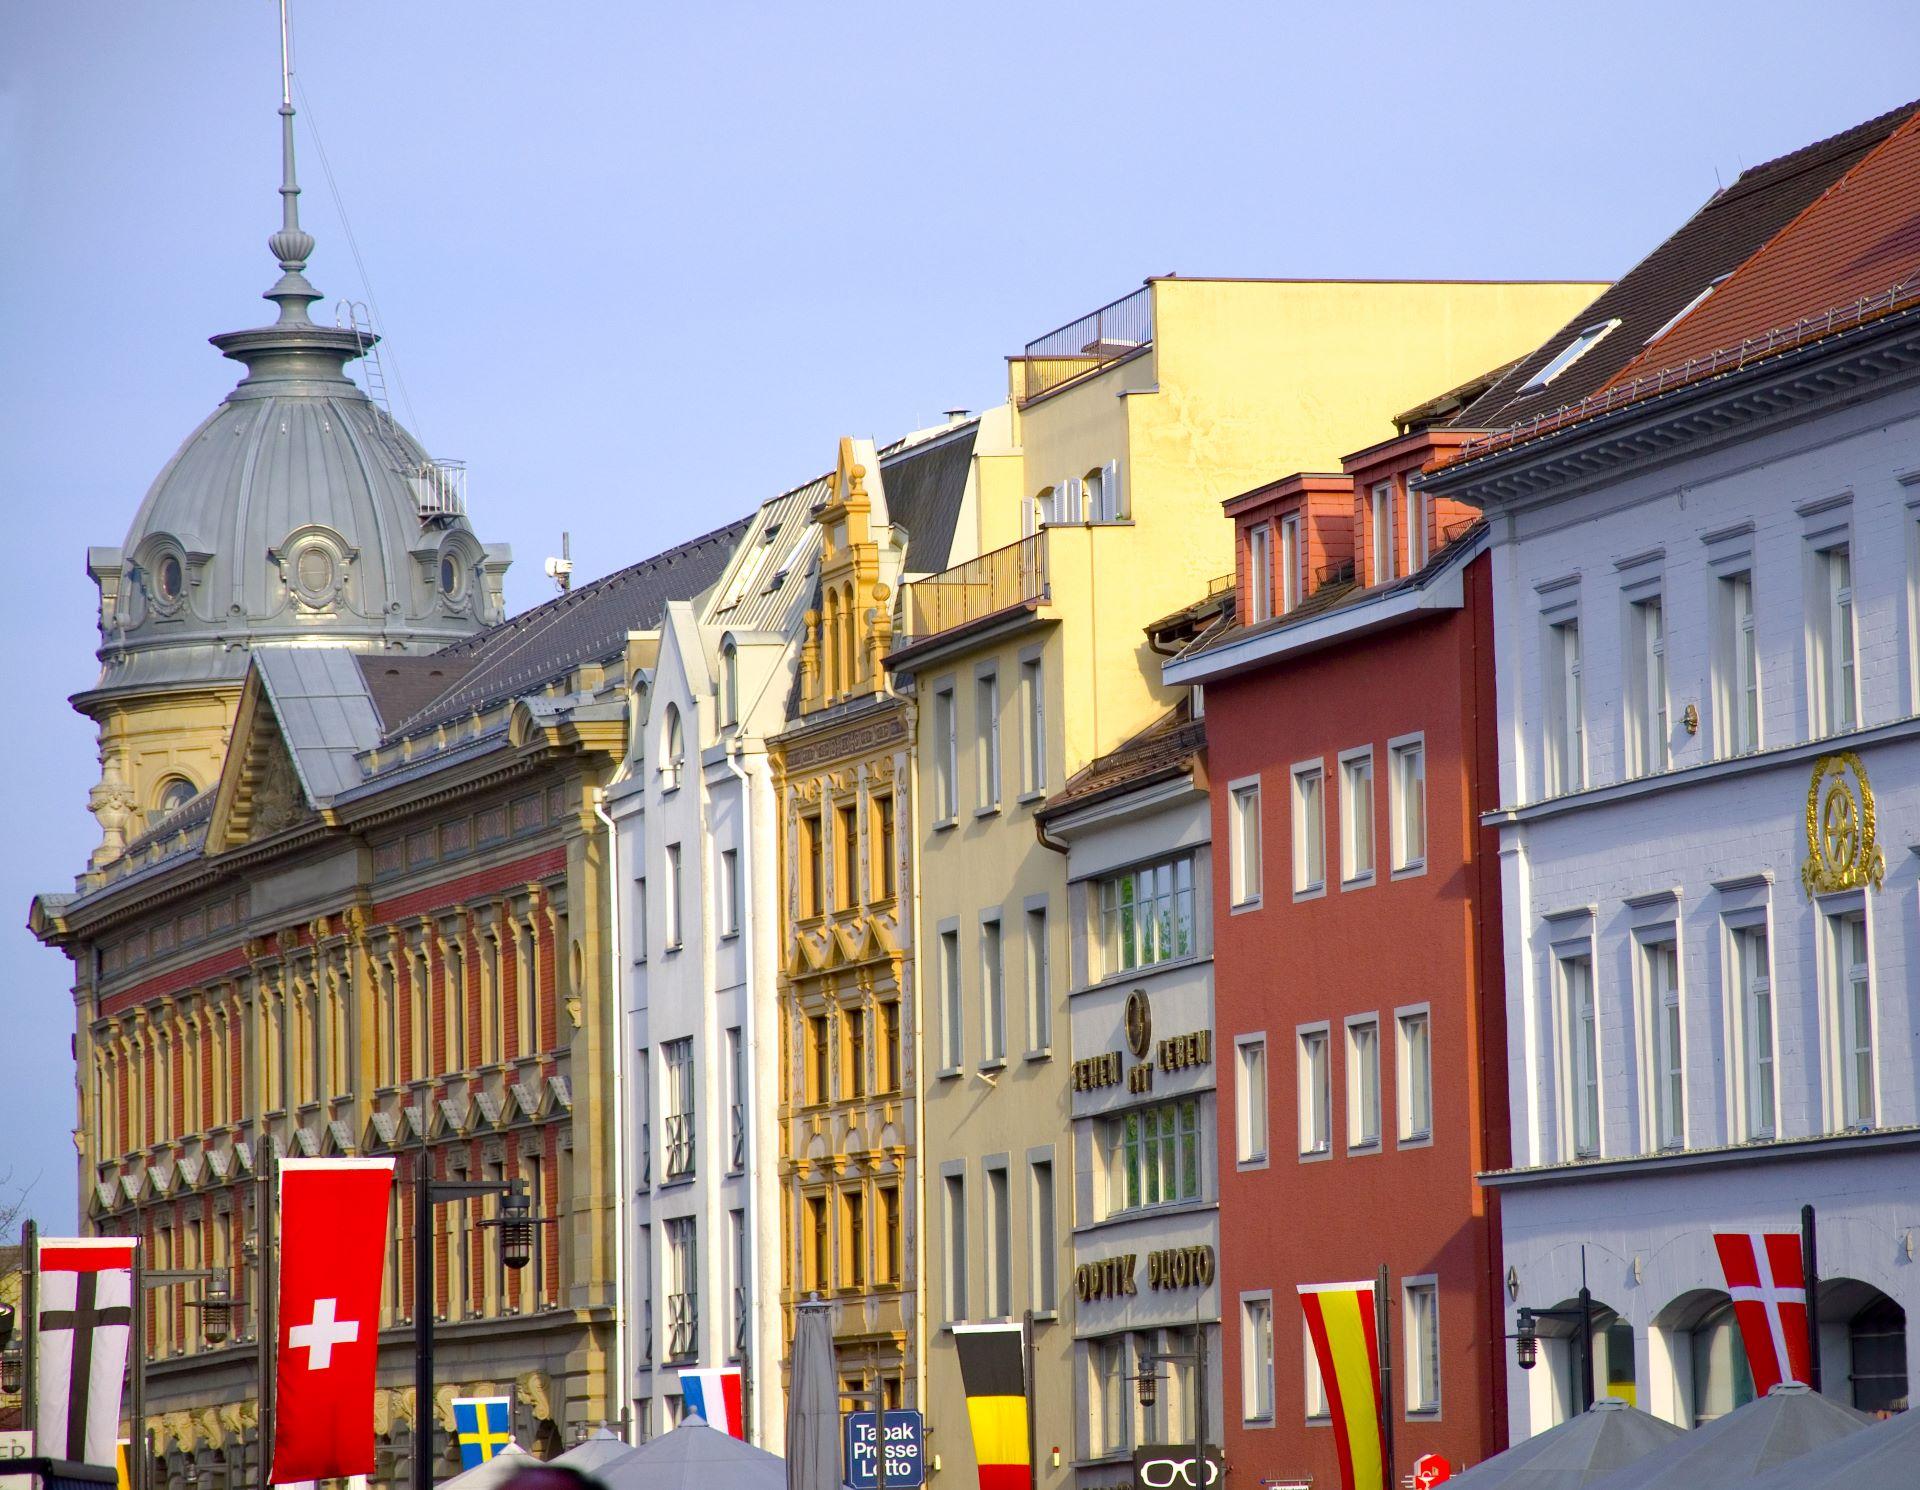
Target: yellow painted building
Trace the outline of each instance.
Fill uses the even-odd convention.
[[[975,454],[980,557],[911,584],[889,669],[916,705],[914,849],[922,1123],[924,1360],[929,1459],[953,1486],[972,1486],[975,1465],[950,1323],[1033,1315],[1035,1449],[1043,1487],[1103,1472],[1080,1430],[1089,1383],[1074,1380],[1069,1233],[1093,1209],[1092,1177],[1072,1173],[1066,991],[1087,977],[1071,965],[1065,858],[1039,841],[1033,809],[1077,770],[1130,737],[1173,704],[1142,634],[1147,624],[1199,597],[1234,566],[1221,500],[1289,470],[1336,469],[1341,454],[1394,434],[1392,415],[1528,350],[1603,288],[1597,284],[1251,281],[1166,278],[1034,342],[1010,363],[1010,409],[983,422]],[[1203,1199],[1216,1192],[1209,1153]]]

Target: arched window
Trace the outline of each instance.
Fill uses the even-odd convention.
[[[737,647],[730,637],[723,645],[721,655],[720,703],[722,727],[731,727],[739,724],[738,668]]]
[[[150,821],[157,822],[188,804],[198,795],[198,790],[190,780],[180,775],[169,775],[161,779],[155,790],[154,804],[150,816]]]
[[[822,659],[822,673],[826,696],[830,700],[838,697],[842,690],[841,675],[839,619],[839,602],[837,592],[829,592],[825,598],[821,631]]]
[[[681,715],[676,705],[670,703],[665,712],[663,756],[661,770],[664,790],[676,790],[680,784],[684,760],[684,742]]]
[[[852,589],[849,584],[843,595],[840,608],[843,687],[845,691],[850,691],[858,684],[860,673],[859,659],[855,645],[855,632]]]

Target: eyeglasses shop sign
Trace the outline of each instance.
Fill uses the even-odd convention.
[[[1134,1490],[1209,1490],[1220,1483],[1223,1471],[1222,1458],[1218,1449],[1209,1446],[1197,1458],[1193,1445],[1141,1445],[1134,1452]]]

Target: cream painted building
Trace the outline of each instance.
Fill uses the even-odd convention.
[[[1142,628],[1204,594],[1233,564],[1221,501],[1283,471],[1335,467],[1341,453],[1392,435],[1391,414],[1525,352],[1602,288],[1593,284],[1235,281],[1166,278],[1034,342],[1010,364],[1010,409],[982,424],[976,448],[980,557],[908,586],[905,635],[887,663],[917,705],[915,816],[924,1197],[925,1392],[929,1462],[967,1482],[974,1461],[950,1324],[1033,1314],[1035,1449],[1039,1484],[1069,1484],[1076,1456],[1070,1237],[1077,1218],[1070,1146],[1069,939],[1066,859],[1040,842],[1034,809],[1073,774],[1140,731],[1174,704]]]

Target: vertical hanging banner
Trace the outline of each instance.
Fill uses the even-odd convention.
[[[1756,1395],[1763,1396],[1784,1379],[1804,1383],[1811,1381],[1801,1236],[1796,1233],[1715,1233],[1714,1240],[1748,1360]]]
[[[115,1469],[123,1390],[130,1340],[134,1238],[43,1238],[38,1241],[36,1446],[39,1455]]]
[[[1375,1289],[1371,1282],[1297,1286],[1301,1303],[1329,1408],[1344,1490],[1385,1490],[1385,1457],[1378,1385],[1380,1375],[1375,1316]]]
[[[384,1260],[394,1159],[286,1159],[280,1160],[278,1333],[272,1479],[277,1484],[371,1474],[375,1468],[373,1405]]]
[[[967,1407],[980,1490],[1027,1490],[1031,1483],[1028,1386],[1025,1369],[1025,1335],[1021,1323],[998,1324],[956,1324],[952,1326]]]

